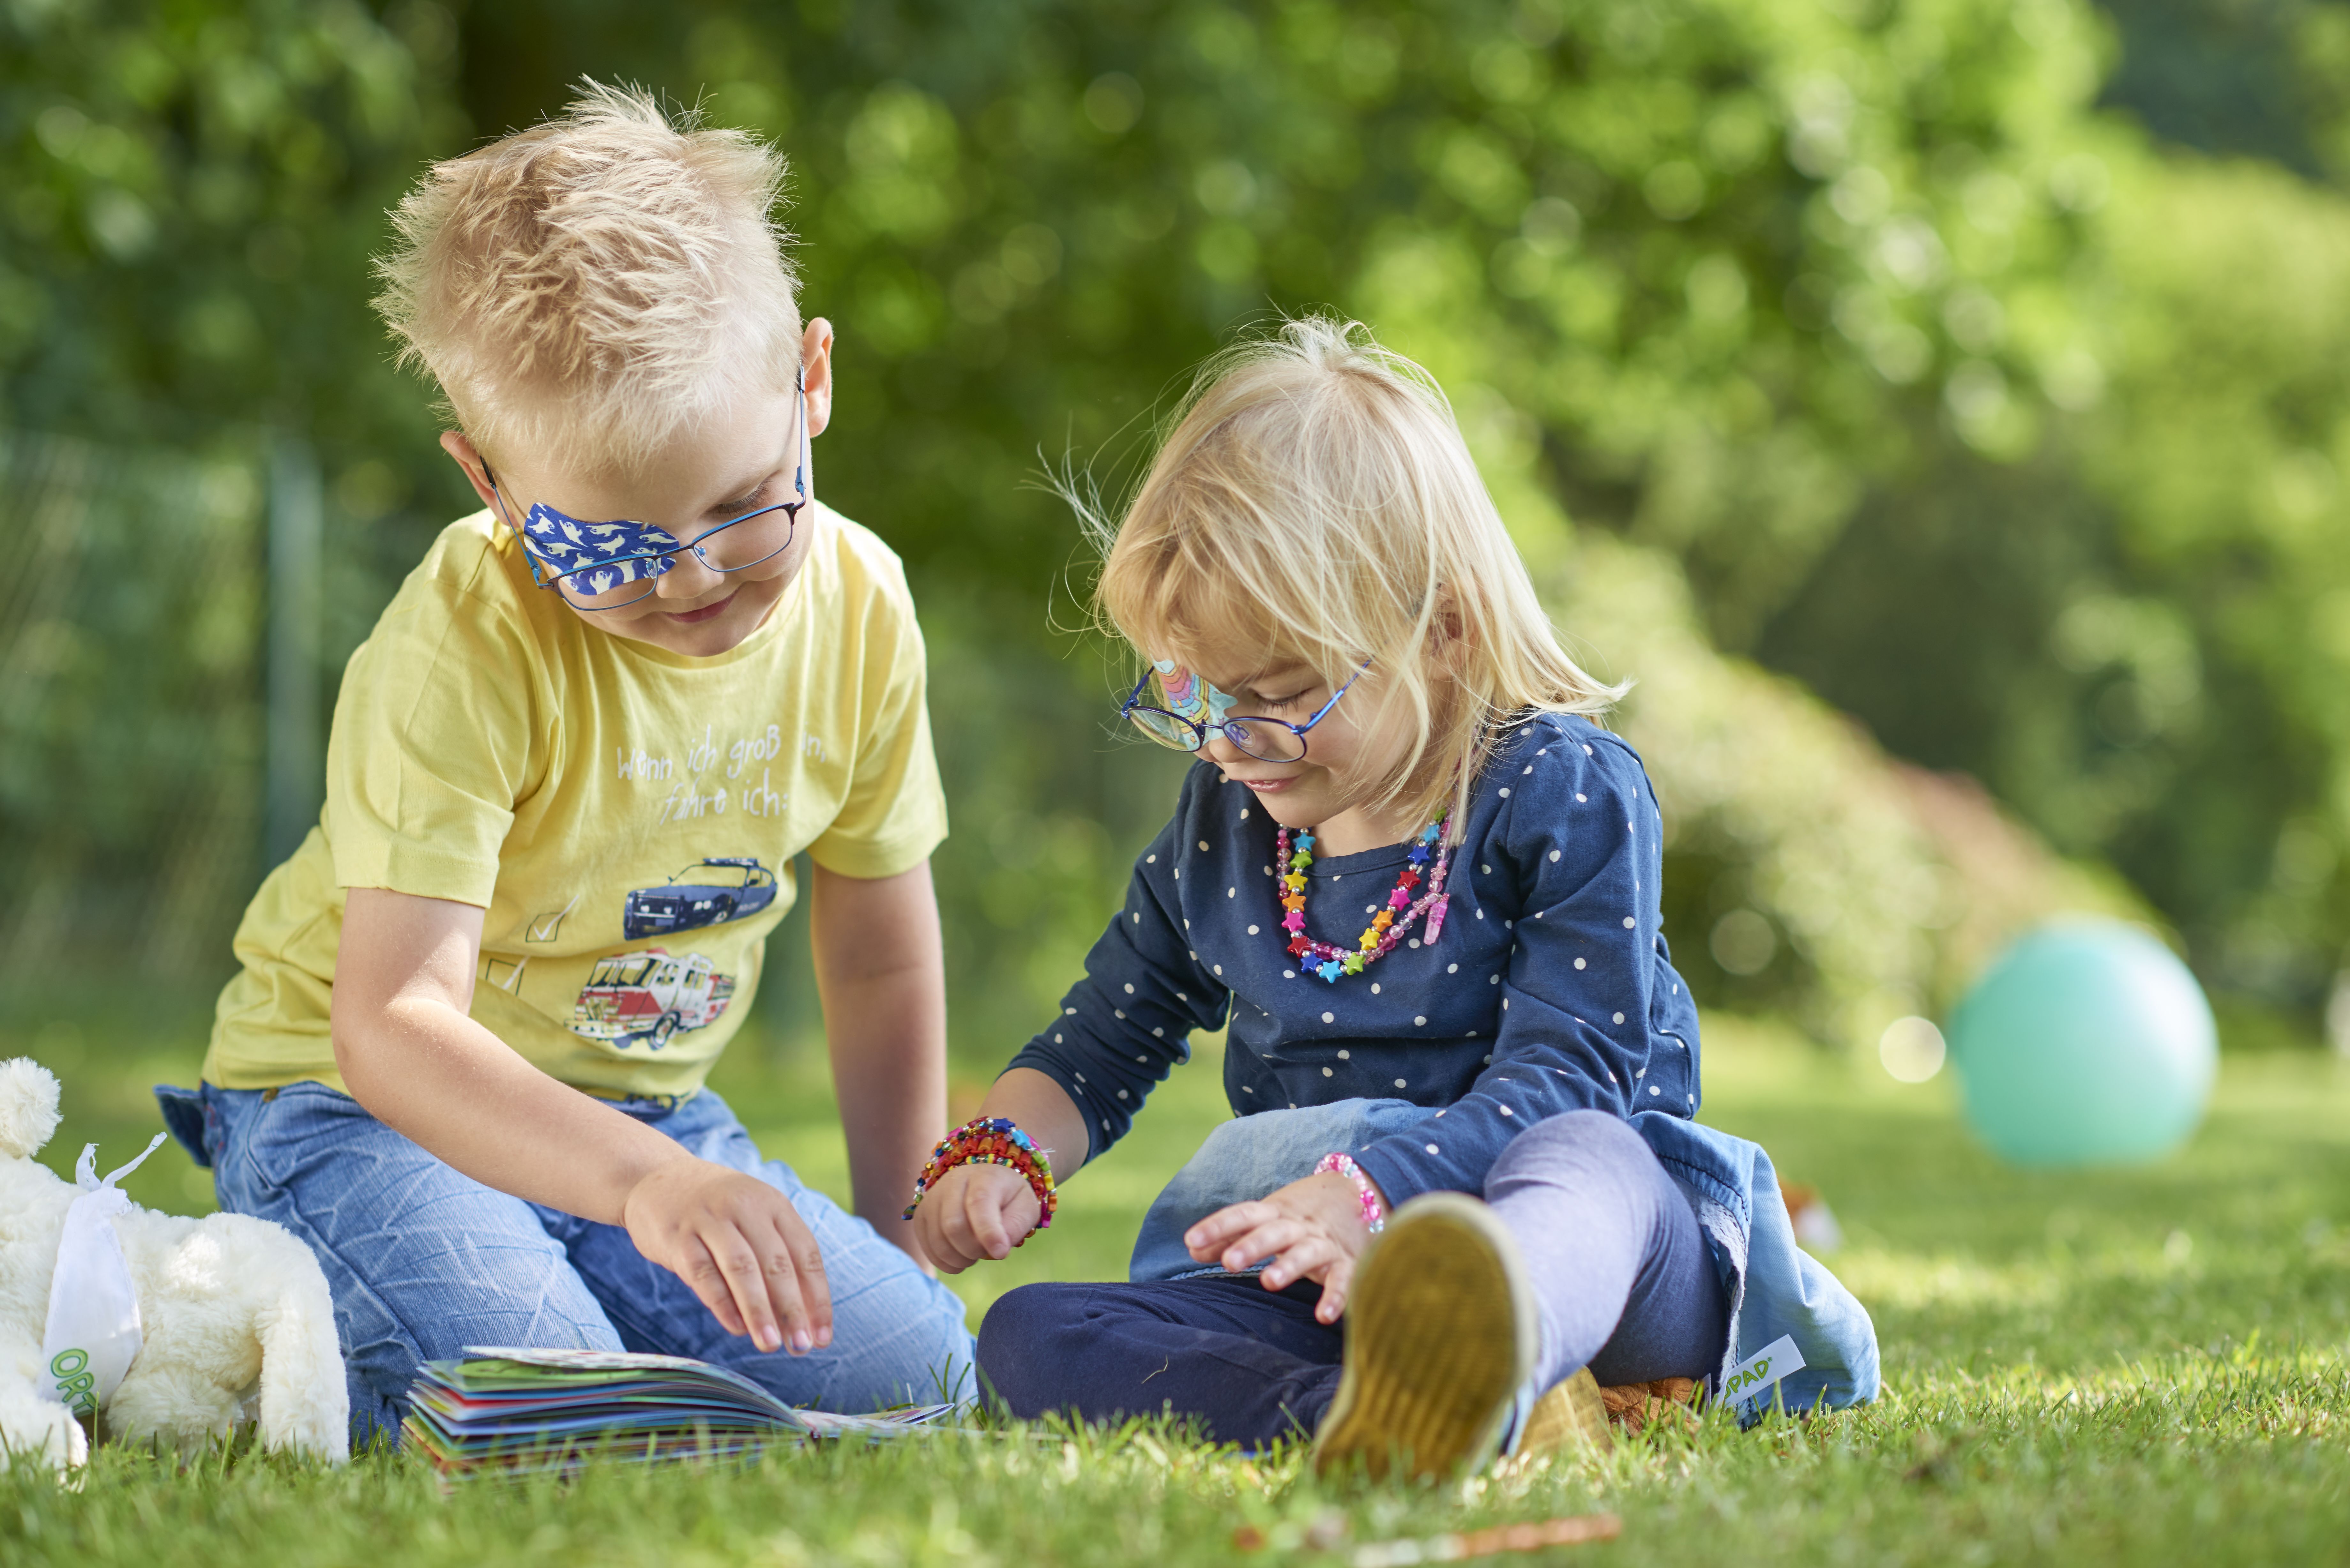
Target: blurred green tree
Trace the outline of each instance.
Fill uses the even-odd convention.
[[[5,172],[5,254],[0,254],[0,404],[9,423],[109,440],[201,446],[241,427],[270,423],[358,449],[380,445],[388,432],[429,429],[411,392],[382,365],[364,295],[367,258],[382,236],[381,213],[428,155],[461,141],[464,124],[443,88],[455,41],[445,12],[426,5],[380,17],[351,0],[62,4],[23,0],[0,11],[0,165]]]
[[[1440,4],[891,4],[774,14],[702,3],[660,16],[604,3],[466,10],[463,91],[477,125],[524,123],[584,73],[645,79],[780,139],[795,158],[807,306],[841,324],[847,392],[828,464],[830,494],[906,548],[933,618],[1030,635],[1075,542],[1066,516],[1030,483],[1042,458],[1103,455],[1112,480],[1145,440],[1156,399],[1242,322],[1322,305],[1362,313],[1455,383],[1535,427],[1549,483],[1578,517],[1679,557],[1716,637],[1742,647],[1799,587],[1871,484],[1898,485],[1919,451],[2027,451],[2055,403],[2084,401],[2100,375],[2062,289],[2110,180],[2099,150],[2119,140],[2087,116],[2104,47],[2090,14],[2063,1],[1954,0],[1880,16],[1865,6],[1794,12],[1752,0],[1575,6],[1538,0],[1446,0]],[[958,799],[1064,803],[1123,842],[1156,805],[1110,799],[1105,773],[1072,753],[1107,685],[1090,657],[1073,663],[1044,744],[994,747],[958,779]]]
[[[642,81],[788,150],[808,307],[840,326],[844,397],[823,457],[827,495],[907,555],[938,652],[941,738],[962,830],[941,871],[980,1029],[1000,1038],[1060,973],[1171,784],[1166,759],[1102,741],[1106,649],[1071,637],[1075,530],[1035,475],[1074,454],[1117,487],[1185,371],[1245,322],[1321,305],[1364,316],[1446,378],[1473,424],[1504,433],[1578,523],[1679,562],[1712,640],[1801,675],[1918,760],[1976,773],[2072,854],[2115,857],[2228,982],[2307,1000],[2350,931],[2334,852],[2350,818],[2350,719],[2334,711],[2330,663],[2304,657],[2334,616],[2334,275],[2308,249],[2334,244],[2335,199],[2272,171],[2168,161],[2094,107],[2115,53],[2109,27],[2078,0],[1846,0],[1804,8],[1756,0],[1274,0],[1244,8],[1201,0],[810,0],[788,9],[698,0],[657,11],[606,0],[365,8],[348,0],[70,7],[20,2],[6,14],[0,362],[11,424],[198,446],[263,422],[307,431],[327,457],[338,655],[461,494],[364,306],[381,212],[424,159],[557,108],[579,75]],[[1715,914],[1742,910],[1755,867],[1718,845],[1685,863]],[[1769,969],[1717,992],[1770,1004]]]
[[[362,283],[383,210],[430,152],[463,140],[463,120],[444,86],[455,40],[446,13],[429,7],[380,16],[348,0],[59,4],[22,0],[0,9],[0,428],[18,432],[0,443],[0,490],[16,569],[0,598],[0,882],[10,915],[0,928],[0,976],[26,984],[78,950],[164,972],[217,974],[227,960],[220,929],[257,877],[260,454],[268,431],[313,443],[328,458],[346,524],[396,514],[415,476],[385,455],[432,433],[421,400],[384,364]],[[356,642],[414,545],[347,525],[334,560],[338,655]]]

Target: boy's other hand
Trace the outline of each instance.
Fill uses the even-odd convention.
[[[819,1247],[804,1221],[785,1195],[757,1179],[702,1159],[688,1158],[666,1163],[642,1178],[629,1193],[624,1207],[625,1226],[640,1253],[684,1281],[730,1334],[748,1334],[763,1352],[787,1348],[798,1355],[831,1344],[832,1304]]]
[[[1277,1292],[1301,1280],[1314,1280],[1324,1288],[1315,1316],[1325,1324],[1336,1323],[1343,1313],[1355,1265],[1370,1234],[1363,1220],[1361,1192],[1349,1178],[1335,1173],[1318,1173],[1281,1188],[1263,1199],[1228,1206],[1195,1224],[1185,1235],[1186,1249],[1196,1262],[1217,1263],[1235,1273],[1261,1260],[1271,1259],[1260,1276],[1265,1289]]]
[[[1024,1176],[1004,1166],[965,1163],[951,1168],[925,1195],[912,1220],[923,1251],[941,1271],[954,1274],[982,1260],[1001,1261],[1035,1229],[1042,1215],[1041,1206]]]

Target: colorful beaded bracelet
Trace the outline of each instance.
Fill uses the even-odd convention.
[[[1009,1168],[1024,1177],[1040,1205],[1040,1220],[1029,1235],[1050,1227],[1057,1206],[1056,1186],[1046,1153],[1010,1118],[982,1116],[957,1128],[936,1147],[915,1183],[913,1198],[900,1218],[910,1220],[928,1190],[951,1168],[961,1164],[989,1164]]]
[[[1346,1177],[1357,1185],[1360,1200],[1362,1219],[1367,1230],[1375,1234],[1384,1231],[1385,1212],[1377,1190],[1370,1179],[1349,1156],[1342,1152],[1333,1152],[1324,1157],[1315,1168],[1315,1174],[1336,1173]]]

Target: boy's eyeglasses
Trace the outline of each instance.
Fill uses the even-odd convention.
[[[1263,716],[1225,717],[1236,700],[1170,661],[1161,660],[1145,673],[1121,706],[1120,716],[1132,722],[1156,741],[1191,752],[1201,750],[1211,732],[1219,733],[1243,754],[1272,763],[1297,762],[1306,754],[1306,733],[1332,711],[1370,663],[1367,659],[1325,704],[1302,723]],[[1140,699],[1154,677],[1173,709],[1145,705]]]
[[[651,581],[674,568],[676,556],[690,548],[702,564],[722,574],[743,571],[775,558],[791,546],[798,512],[811,500],[811,457],[804,383],[796,389],[793,498],[753,510],[684,541],[657,525],[632,521],[588,522],[572,518],[541,503],[535,504],[518,527],[506,514],[508,526],[515,526],[538,587],[555,587],[575,608],[598,612],[624,608],[653,595]],[[493,473],[490,482],[503,515],[508,509]]]

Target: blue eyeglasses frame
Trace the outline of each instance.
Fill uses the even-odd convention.
[[[643,561],[665,561],[690,549],[711,570],[724,574],[750,570],[789,550],[795,535],[797,514],[812,499],[806,399],[804,380],[795,381],[795,458],[793,488],[796,498],[759,507],[711,527],[692,538],[668,548],[630,552],[581,565],[560,567],[534,546],[526,531],[512,518],[511,510],[485,458],[483,465],[503,520],[514,533],[528,562],[536,587],[560,592],[573,607],[586,613],[605,613],[631,607],[654,594],[651,581],[670,569],[666,563],[630,579],[647,582],[646,591],[627,600],[608,605],[582,605],[572,596],[591,590],[563,587],[566,579]],[[778,510],[787,513],[791,525],[782,545],[755,560],[730,568],[711,564],[702,547],[710,538],[728,529]],[[580,523],[541,504],[533,508],[567,523]],[[620,525],[665,533],[655,525],[624,520]],[[589,527],[612,525],[608,524],[584,524]]]
[[[1148,669],[1120,707],[1119,717],[1150,732],[1134,717],[1144,712],[1163,716],[1191,734],[1193,742],[1181,748],[1193,753],[1204,748],[1210,730],[1216,731],[1243,753],[1262,761],[1286,763],[1303,760],[1308,751],[1307,732],[1327,716],[1371,664],[1367,659],[1315,712],[1301,723],[1262,715],[1229,717],[1207,725],[1166,709],[1141,702],[1141,696],[1159,671]],[[1288,732],[1296,741],[1295,755],[1270,756],[1254,748],[1244,726],[1254,724],[1269,726]],[[1200,685],[1219,696],[1223,695],[1201,678]]]

